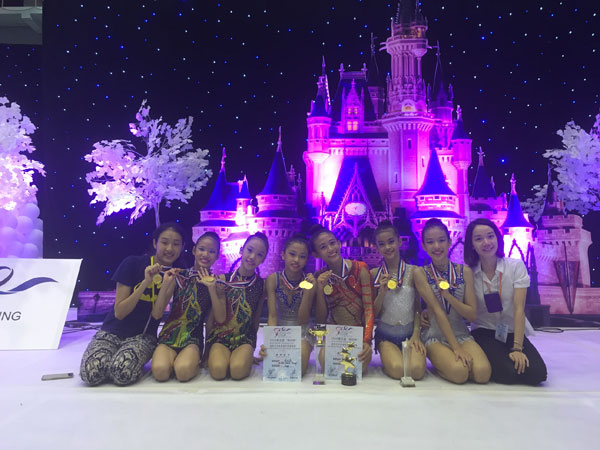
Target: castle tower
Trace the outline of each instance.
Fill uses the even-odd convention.
[[[367,74],[367,84],[370,97],[377,117],[382,117],[385,112],[385,91],[382,77],[379,68],[377,60],[377,53],[374,34],[371,33],[370,49],[371,53],[370,63],[369,64]]]
[[[451,161],[456,171],[456,191],[459,203],[459,214],[465,218],[469,218],[470,214],[468,184],[468,169],[472,163],[471,154],[472,141],[465,131],[462,119],[462,111],[460,105],[457,108],[457,118],[454,122],[454,129],[450,140],[451,154],[452,152]],[[481,160],[480,165],[484,164]]]
[[[411,216],[412,228],[420,242],[422,239],[422,231],[425,224],[430,218],[438,218],[448,227],[453,244],[458,244],[462,238],[465,227],[465,218],[459,215],[457,211],[459,210],[458,199],[456,195],[448,185],[437,155],[435,149],[432,149],[423,184],[415,195],[415,199],[417,211]],[[462,261],[463,257],[463,245],[456,245],[451,255],[453,260],[458,261]]]
[[[557,196],[552,181],[550,165],[548,171],[548,187],[543,211],[538,223],[536,250],[538,278],[542,293],[544,286],[560,286],[564,302],[556,302],[551,304],[551,314],[585,313],[594,308],[582,303],[585,298],[577,299],[577,289],[590,287],[590,273],[588,253],[588,249],[591,244],[591,233],[583,228],[582,217],[565,213],[564,206]]]
[[[500,228],[504,237],[504,248],[506,256],[516,258],[521,258],[525,260],[528,247],[533,244],[533,226],[523,212],[516,190],[516,180],[513,173],[511,177],[511,191],[506,219]]]
[[[393,209],[400,207],[410,212],[415,212],[414,196],[425,178],[425,162],[429,157],[429,133],[434,124],[434,119],[427,109],[425,86],[421,68],[421,59],[427,52],[428,42],[426,37],[427,23],[421,12],[417,0],[403,0],[399,2],[396,16],[391,25],[391,35],[382,46],[391,56],[391,76],[388,81],[387,92],[387,111],[382,120],[382,124],[388,132],[389,148],[387,163],[387,185],[380,189],[382,197],[389,197]]]
[[[503,195],[496,196],[493,180],[489,176],[484,164],[484,153],[480,147],[478,152],[479,162],[469,202],[469,222],[479,218],[485,218],[491,220],[500,229],[505,220],[507,211],[506,201]]]
[[[290,184],[289,178],[286,168],[282,150],[281,127],[279,127],[279,138],[276,153],[264,188],[256,197],[259,211],[251,219],[249,226],[249,232],[261,231],[266,234],[269,240],[269,251],[263,266],[263,273],[269,273],[280,270],[282,262],[281,255],[284,241],[300,230],[301,220],[298,215],[297,208],[297,198],[296,193]]]

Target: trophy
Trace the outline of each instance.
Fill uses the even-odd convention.
[[[325,366],[319,363],[319,357],[320,353],[325,346],[324,342],[324,338],[328,333],[328,331],[324,325],[315,325],[314,327],[309,329],[309,333],[314,336],[315,336],[317,340],[316,344],[317,350],[315,351],[316,359],[315,367],[316,367],[315,377],[313,381],[313,385],[325,385],[324,367]]]
[[[401,383],[402,387],[415,387],[415,382],[411,375],[411,355],[412,351],[410,343],[408,339],[407,339],[402,342],[403,374],[401,378]]]
[[[350,350],[355,348],[355,344],[351,342],[347,344],[347,346],[342,348],[340,354],[342,358],[339,364],[344,365],[344,372],[341,376],[341,381],[342,385],[349,386],[353,386],[357,384],[357,378],[354,372],[355,366],[354,362],[356,358],[350,356]],[[352,369],[352,372],[349,370]]]

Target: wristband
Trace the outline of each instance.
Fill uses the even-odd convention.
[[[514,347],[509,350],[512,352],[521,352],[521,353],[523,352],[523,348],[520,348]]]

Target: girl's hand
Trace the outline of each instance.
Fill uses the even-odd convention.
[[[200,268],[199,273],[200,276],[198,282],[204,285],[208,288],[210,289],[215,287],[217,283],[216,282],[216,277],[211,274],[206,268]]]
[[[168,288],[172,286],[175,281],[176,277],[176,276],[179,271],[178,269],[171,269],[164,273],[162,284],[163,287]]]
[[[144,281],[151,283],[153,282],[153,277],[158,274],[160,273],[161,266],[157,263],[153,265],[151,265],[146,267],[144,274]]]
[[[461,361],[465,367],[468,367],[470,371],[472,364],[472,356],[461,348],[460,348],[456,350],[454,350],[455,360],[457,361]]]
[[[509,353],[509,358],[515,363],[514,367],[518,374],[524,373],[526,368],[529,367],[529,361],[526,355],[522,352],[516,351],[512,351],[514,352]]]
[[[449,293],[449,291],[448,290],[451,287],[455,287],[451,285],[450,285],[449,281],[442,277],[438,277],[436,276],[435,278],[436,284],[441,295],[442,295],[443,297],[444,293]],[[440,286],[440,284],[442,281],[446,282],[449,286],[448,289],[446,289],[442,289]]]
[[[389,280],[394,279],[393,278],[392,274],[382,274],[380,277],[380,285],[379,289],[384,293],[388,291],[389,289],[387,284]]]
[[[409,341],[409,345],[418,353],[425,355],[426,353],[426,349],[419,337],[412,336]]]
[[[363,344],[363,348],[359,354],[357,356],[359,360],[363,363],[369,360],[372,354],[372,348],[370,343],[364,342]],[[367,368],[363,369],[364,370]]]
[[[421,316],[420,323],[422,328],[429,328],[430,326],[429,315],[428,310],[423,310],[421,314]]]
[[[261,361],[263,361],[267,356],[267,350],[263,343],[261,346],[259,352],[259,357],[255,359],[259,359]]]
[[[317,279],[317,283],[319,288],[322,289],[328,284],[330,276],[331,276],[332,272],[332,270],[328,270],[320,274]]]
[[[314,285],[316,284],[316,280],[313,273],[308,273],[305,278],[306,281]]]

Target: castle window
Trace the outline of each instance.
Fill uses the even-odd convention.
[[[422,167],[425,167],[425,159],[422,155],[421,161],[422,163]]]
[[[395,172],[394,175],[394,183],[396,183],[397,185],[398,181],[398,172]]]
[[[358,121],[354,120],[349,120],[351,121],[347,121],[347,131],[357,131],[358,127]]]
[[[408,139],[408,149],[411,149],[412,147],[412,139]]]

